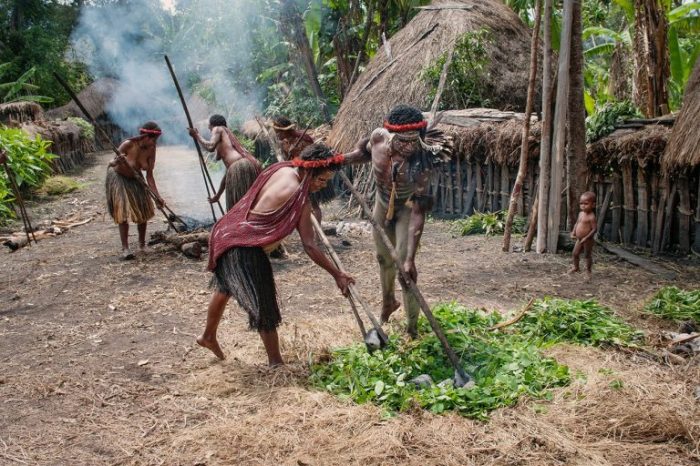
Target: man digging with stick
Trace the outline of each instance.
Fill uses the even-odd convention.
[[[216,203],[225,189],[226,192],[226,211],[230,210],[245,194],[262,170],[261,164],[246,150],[227,126],[225,118],[221,115],[216,114],[209,117],[209,128],[211,132],[211,137],[209,141],[203,139],[196,128],[188,128],[189,133],[205,150],[216,153],[215,160],[222,160],[226,169],[226,174],[222,179],[218,191],[209,199],[209,203]]]
[[[279,349],[277,329],[281,321],[272,269],[266,252],[273,249],[296,228],[301,238],[305,251],[312,260],[331,275],[343,294],[347,295],[349,286],[355,279],[341,271],[325,256],[316,243],[311,218],[309,194],[323,189],[333,175],[333,170],[342,165],[345,156],[335,155],[323,144],[313,144],[305,149],[297,160],[275,163],[261,174],[247,193],[213,228],[210,237],[208,269],[214,273],[211,284],[215,291],[209,304],[205,331],[197,340],[198,344],[210,350],[220,359],[225,359],[216,337],[219,323],[229,298],[233,296],[241,307],[248,313],[249,327],[259,332],[271,366],[284,364]]]
[[[118,148],[120,154],[115,156],[108,166],[106,181],[106,196],[109,214],[118,225],[122,247],[121,259],[126,260],[134,259],[134,255],[129,248],[128,234],[129,230],[129,219],[137,224],[139,248],[143,253],[146,249],[145,240],[147,221],[154,216],[154,206],[145,185],[136,176],[142,176],[141,171],[145,169],[148,186],[155,196],[156,204],[160,209],[165,205],[158,192],[153,174],[156,156],[156,143],[162,132],[155,122],[150,121],[143,124],[139,131],[139,135],[125,140]]]
[[[396,105],[387,116],[382,128],[376,129],[369,138],[359,142],[357,150],[346,156],[346,164],[360,163],[371,161],[377,187],[373,217],[377,224],[383,225],[387,235],[397,250],[404,270],[413,281],[417,280],[415,257],[423,230],[426,215],[432,208],[433,199],[428,193],[431,175],[436,165],[449,160],[451,149],[451,140],[436,131],[431,131],[430,137],[426,138],[427,123],[418,109],[407,105]],[[382,289],[382,322],[388,321],[392,313],[401,306],[395,297],[396,268],[390,253],[375,230],[374,234]],[[417,323],[420,307],[415,297],[404,288],[403,301],[408,317],[407,332],[414,338],[417,334]],[[428,138],[432,144],[427,143]]]

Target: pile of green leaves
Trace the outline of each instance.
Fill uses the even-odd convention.
[[[608,343],[623,345],[632,345],[643,337],[641,333],[635,330],[619,318],[609,309],[592,300],[566,300],[547,297],[535,302],[532,308],[514,327],[521,334],[536,341],[538,345],[550,345],[561,342],[567,342],[585,345],[598,346]]]
[[[507,212],[503,211],[495,212],[474,212],[474,214],[464,219],[458,219],[453,222],[453,229],[462,236],[474,234],[499,235],[504,234]],[[526,228],[526,218],[519,216],[514,216],[513,227],[512,233],[521,234],[525,232]]]
[[[22,130],[0,126],[0,146],[7,152],[8,164],[13,173],[20,190],[25,191],[39,187],[47,176],[52,172],[50,163],[56,156],[48,152],[51,142],[43,140],[38,134],[34,139],[29,138]],[[0,222],[14,217],[14,212],[10,205],[14,200],[10,183],[3,169],[0,173]]]
[[[453,410],[471,418],[486,419],[491,410],[515,404],[521,396],[544,398],[549,397],[551,388],[568,385],[570,379],[568,368],[558,364],[555,360],[543,356],[534,341],[519,334],[504,334],[489,329],[501,319],[498,314],[488,315],[453,304],[437,306],[434,310],[435,316],[445,330],[448,340],[462,360],[465,370],[475,378],[476,386],[470,389],[457,388],[440,382],[453,376],[453,371],[439,343],[424,318],[419,323],[423,337],[415,341],[402,341],[396,336],[391,336],[389,346],[384,350],[369,354],[363,344],[336,350],[332,353],[330,362],[313,365],[311,378],[313,385],[359,403],[370,402],[380,405],[390,411],[403,411],[417,406],[437,413]],[[429,374],[435,383],[431,387],[419,388],[408,381],[421,374]]]
[[[490,107],[490,102],[487,97],[489,90],[484,86],[488,81],[487,77],[490,58],[487,47],[493,40],[492,33],[487,29],[482,29],[475,31],[467,32],[459,39],[455,45],[452,62],[448,69],[446,82],[443,94],[440,101],[439,110],[458,108],[483,107]],[[421,78],[430,85],[431,90],[426,97],[426,104],[430,105],[436,94],[442,70],[447,60],[447,51],[438,58],[434,64],[424,69],[421,74]]]
[[[671,286],[660,289],[645,308],[646,311],[661,317],[678,321],[691,320],[700,323],[700,289],[684,291],[674,286]]]
[[[78,117],[68,117],[67,120],[73,123],[80,128],[81,136],[87,139],[94,140],[95,136],[95,129],[91,123],[82,118]]]
[[[359,403],[372,402],[390,411],[402,411],[418,407],[437,413],[452,410],[471,418],[486,419],[490,411],[515,404],[520,397],[547,398],[551,396],[551,388],[567,385],[571,381],[568,368],[541,354],[541,349],[559,342],[566,342],[596,346],[608,343],[632,345],[642,335],[613,315],[611,311],[592,301],[574,301],[547,298],[534,302],[532,309],[506,332],[491,330],[503,318],[499,313],[486,314],[451,303],[437,306],[432,310],[467,372],[473,376],[476,386],[470,389],[454,388],[450,383],[440,383],[453,376],[453,369],[425,319],[419,320],[420,340],[404,341],[392,334],[387,349],[370,354],[362,344],[334,350],[328,361],[316,363],[312,368],[311,382],[315,386]],[[434,382],[430,387],[418,388],[408,381],[421,374],[429,374]]]
[[[629,101],[625,100],[620,102],[610,102],[606,103],[594,113],[590,116],[586,118],[586,139],[587,143],[592,143],[606,136],[614,131],[616,125],[621,123],[626,119],[638,117],[642,117],[641,111]]]

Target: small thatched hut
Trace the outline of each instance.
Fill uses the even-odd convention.
[[[42,108],[38,103],[25,101],[19,101],[10,103],[0,104],[0,123],[8,125],[13,125],[21,123],[44,119],[44,113]]]
[[[51,121],[43,120],[21,123],[21,129],[31,137],[39,135],[45,140],[51,141],[50,152],[59,156],[52,163],[52,169],[54,173],[65,173],[83,164],[90,153],[96,151],[94,135],[86,135],[84,130],[74,122],[70,120]]]
[[[499,0],[434,0],[430,6],[426,7],[405,27],[390,39],[391,59],[384,50],[377,52],[343,101],[335,120],[333,129],[329,136],[329,142],[342,151],[350,150],[360,138],[381,124],[387,111],[397,103],[407,103],[426,110],[430,105],[426,98],[430,91],[429,86],[420,76],[425,68],[433,65],[441,54],[453,47],[456,40],[466,33],[486,28],[491,32],[493,39],[486,46],[490,62],[488,66],[488,82],[484,83],[489,99],[494,107],[511,110],[522,110],[525,105],[529,63],[530,37],[529,29],[512,10]]]

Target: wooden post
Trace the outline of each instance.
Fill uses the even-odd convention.
[[[478,175],[478,170],[473,170],[471,163],[468,166],[468,187],[467,196],[465,204],[464,214],[468,216],[473,214],[474,210],[475,194],[476,194],[477,184],[476,179]]]
[[[551,253],[556,253],[557,249],[562,211],[562,200],[564,173],[564,164],[566,144],[566,128],[568,113],[569,80],[570,76],[569,69],[570,64],[573,16],[573,7],[572,0],[564,2],[563,16],[560,48],[556,102],[554,121],[555,127],[552,145],[551,178],[547,230],[547,250]]]
[[[551,31],[552,7],[553,0],[545,0],[544,19],[543,31],[544,35],[542,98],[542,107],[543,115],[540,150],[538,202],[537,238],[536,253],[542,253],[546,251],[547,243],[547,211],[549,202],[550,180],[551,148],[552,118],[552,39]]]
[[[447,209],[450,214],[454,214],[454,192],[455,192],[453,180],[452,165],[451,161],[450,163],[446,164],[447,172],[447,181],[446,185],[447,195]]]
[[[624,201],[623,205],[624,213],[623,236],[623,242],[625,246],[631,246],[635,224],[635,211],[634,188],[634,180],[632,170],[631,162],[624,162],[622,165],[622,178],[624,193]]]
[[[483,213],[486,201],[486,196],[483,179],[483,172],[481,164],[478,160],[475,164],[476,187],[477,199],[477,206],[476,210]]]
[[[500,195],[501,199],[500,202],[500,206],[501,210],[508,211],[509,207],[510,193],[510,176],[508,164],[504,164],[501,168],[501,182]]]
[[[671,242],[671,229],[673,222],[673,215],[678,195],[678,184],[674,183],[671,189],[666,206],[665,219],[663,227],[663,234],[659,251],[661,253],[667,249]]]
[[[659,178],[658,171],[652,171],[651,188],[650,222],[649,243],[650,249],[654,252],[657,237],[656,228],[656,223],[659,199]]]
[[[693,214],[690,203],[690,194],[688,178],[685,174],[678,178],[678,188],[679,202],[678,206],[679,220],[679,249],[681,253],[686,254],[690,253],[690,224]]]
[[[657,205],[657,209],[655,223],[655,233],[653,245],[653,253],[656,254],[660,253],[662,249],[662,242],[664,230],[664,219],[665,207],[667,202],[669,187],[669,181],[667,176],[663,175],[662,179],[660,180],[658,189],[659,193],[659,200]]]
[[[639,165],[637,168],[637,235],[636,242],[639,247],[646,248],[647,246],[648,234],[648,222],[649,212],[648,195],[645,169]]]
[[[463,205],[464,201],[463,196],[463,183],[461,167],[461,158],[457,155],[456,162],[456,172],[457,192],[457,196],[456,213],[463,214]]]
[[[538,195],[535,189],[535,195],[533,201],[531,205],[530,214],[530,218],[528,230],[526,238],[524,245],[524,252],[530,252],[533,240],[537,229],[538,213]]]
[[[620,242],[621,211],[623,202],[623,188],[620,174],[616,172],[612,174],[613,181],[612,185],[613,195],[612,194],[613,204],[611,208],[612,212],[612,224],[610,240],[612,242]]]
[[[492,212],[494,211],[494,203],[493,199],[494,191],[493,187],[494,171],[494,165],[493,161],[489,161],[487,166],[486,185],[487,201],[486,209]]]
[[[609,205],[613,186],[609,185],[606,190],[603,201],[599,205],[599,209],[597,217],[598,229],[597,238],[604,238],[603,232],[604,232],[605,219]]]

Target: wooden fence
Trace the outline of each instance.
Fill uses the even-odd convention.
[[[623,162],[611,173],[594,173],[588,188],[597,194],[597,209],[600,238],[627,246],[648,249],[656,253],[671,251],[686,254],[693,250],[700,252],[700,169],[684,175],[664,178],[657,167],[640,167],[636,162]],[[458,218],[471,215],[474,211],[485,212],[507,210],[511,192],[517,173],[517,167],[492,163],[469,162],[457,159],[439,169],[432,180],[431,192],[435,198],[434,215],[444,218]],[[537,161],[531,160],[523,188],[523,201],[518,207],[518,215],[529,216],[534,199],[538,175]],[[562,219],[562,225],[566,226],[566,219]]]

